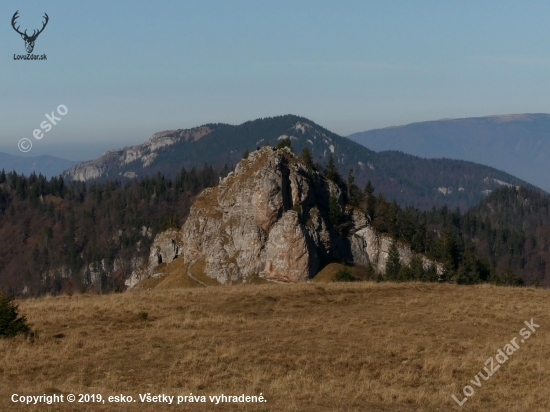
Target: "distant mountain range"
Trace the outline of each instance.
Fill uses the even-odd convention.
[[[549,192],[550,189],[550,114],[518,114],[510,115],[455,119],[451,119],[414,123],[402,126],[372,130],[350,135],[350,139],[376,151],[396,150],[427,158],[447,158],[465,160],[485,164],[504,171],[527,181]]]
[[[304,146],[309,146],[315,161],[324,166],[331,153],[341,173],[345,178],[350,168],[354,169],[356,183],[363,188],[369,178],[375,187],[375,193],[382,192],[390,200],[394,199],[403,206],[410,205],[425,209],[443,205],[465,209],[476,204],[494,189],[505,185],[534,187],[528,183],[506,173],[487,166],[464,161],[444,159],[425,159],[398,152],[387,152],[377,153],[347,138],[339,136],[305,118],[291,115],[249,121],[237,126],[225,124],[209,124],[186,130],[172,130],[156,133],[144,144],[107,152],[97,159],[74,166],[64,173],[67,178],[83,181],[98,179],[131,179],[160,173],[172,177],[184,167],[188,170],[195,166],[200,168],[205,163],[218,167],[236,164],[242,157],[245,150],[252,150],[267,144],[276,145],[279,140],[290,137],[295,153],[301,153]]]
[[[29,175],[33,172],[49,177],[60,175],[67,169],[79,163],[78,162],[46,155],[31,157],[15,156],[4,152],[0,152],[0,170],[3,169],[7,172],[15,170],[17,173],[22,174]]]

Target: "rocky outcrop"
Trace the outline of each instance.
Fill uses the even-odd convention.
[[[304,227],[300,224],[298,212],[294,211],[287,211],[282,217],[272,228],[265,246],[265,266],[260,275],[268,279],[290,282],[302,282],[315,275],[319,268],[320,260],[317,251],[317,246]]]
[[[354,263],[360,265],[366,266],[369,262],[378,273],[384,273],[386,269],[386,263],[389,255],[389,251],[392,244],[393,240],[390,236],[377,233],[371,226],[364,226],[358,230],[349,237]],[[400,241],[396,243],[400,258],[400,262],[404,265],[409,265],[413,256],[413,252],[410,246]],[[427,269],[434,263],[439,273],[442,271],[442,266],[422,255],[423,267]]]
[[[155,270],[159,264],[164,263],[169,264],[179,257],[181,249],[183,245],[182,238],[182,234],[180,230],[173,229],[169,229],[160,233],[156,236],[150,249],[148,262],[146,265],[134,266],[130,277],[125,281],[125,285],[131,288],[138,284],[141,281],[150,277],[155,277],[157,274]],[[147,229],[143,228],[142,231]]]
[[[102,156],[97,159],[81,163],[72,167],[65,171],[63,175],[71,180],[84,181],[108,177],[118,177],[123,176],[129,178],[139,177],[140,173],[135,171],[150,166],[163,150],[175,144],[183,142],[194,142],[209,134],[212,130],[208,127],[204,126],[195,128],[182,130],[183,129],[165,131],[154,134],[147,142],[142,144],[117,150],[106,151]]]
[[[149,266],[150,271],[154,270],[154,267],[161,263],[169,263],[176,259],[179,256],[182,245],[181,231],[173,229],[169,229],[156,236],[150,250],[149,262]]]
[[[367,226],[360,229],[351,236],[352,252],[354,257],[354,261],[358,264],[365,264],[365,261],[369,261],[378,272],[384,273],[387,259],[392,240],[391,238],[378,234],[371,226]],[[401,262],[405,264],[409,264],[412,257],[411,250],[398,241],[397,245]]]
[[[235,170],[222,180],[217,187],[204,190],[197,198],[181,231],[171,230],[158,235],[151,249],[148,267],[142,275],[153,276],[157,264],[171,261],[181,255],[193,276],[206,276],[224,284],[248,281],[251,277],[258,276],[269,280],[283,282],[304,282],[314,276],[327,263],[335,259],[352,264],[365,266],[372,264],[377,271],[384,272],[392,239],[379,234],[369,226],[367,218],[361,211],[345,208],[343,194],[339,186],[315,171],[310,170],[287,148],[277,149],[267,146],[252,153],[238,164]],[[342,217],[336,226],[329,218],[329,199],[333,197]],[[402,262],[408,265],[413,255],[407,244],[397,243]]]
[[[137,276],[145,266],[143,257],[135,257],[130,259],[116,258],[112,261],[104,259],[85,264],[83,268],[79,271],[75,271],[65,264],[58,267],[51,268],[41,274],[41,280],[45,283],[50,283],[56,279],[78,279],[81,287],[89,287],[94,286],[101,290],[105,287],[105,282],[112,284],[114,279],[122,281],[126,273],[133,274],[124,282],[128,286],[133,286],[147,276]]]
[[[327,206],[331,192],[343,207],[342,193],[338,186],[324,178],[316,172],[308,172],[307,167],[288,149],[277,150],[267,146],[252,153],[237,165],[236,169],[220,182],[217,188],[205,190],[197,199],[182,230],[183,241],[182,255],[191,267],[197,262],[204,260],[204,274],[223,283],[241,281],[253,276],[260,276],[274,281],[293,282],[304,281],[315,274],[323,261],[331,253],[336,233],[327,222],[326,213],[320,205]]]

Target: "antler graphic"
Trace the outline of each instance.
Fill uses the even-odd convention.
[[[45,20],[43,23],[43,27],[35,34],[33,31],[33,35],[30,37],[36,39],[41,32],[43,31],[47,24],[49,20],[49,18],[47,14],[45,12],[43,17]]]
[[[47,13],[44,13],[43,17],[45,20],[43,23],[43,27],[39,30],[34,30],[31,36],[27,35],[27,29],[24,33],[19,30],[19,26],[15,26],[18,15],[18,11],[12,16],[12,26],[17,33],[21,35],[21,36],[25,42],[25,45],[28,53],[32,53],[34,46],[35,41],[39,34],[43,31],[47,24],[49,20]]]
[[[27,36],[25,30],[25,33],[20,32],[19,29],[19,25],[16,29],[16,26],[15,28],[16,20],[19,16],[18,15],[18,11],[15,11],[17,12],[13,15],[11,23],[14,30],[22,36]]]

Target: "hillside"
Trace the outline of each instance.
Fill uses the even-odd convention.
[[[519,114],[515,115],[494,116],[474,118],[450,119],[414,123],[402,126],[372,130],[353,134],[347,137],[373,150],[378,151],[395,150],[426,158],[444,158],[465,160],[487,165],[506,172],[550,192],[550,172],[548,165],[550,158],[550,114]]]
[[[355,266],[362,266],[373,274],[399,279],[399,269],[413,267],[417,261],[417,273],[411,274],[411,278],[427,278],[427,272],[433,273],[432,280],[437,280],[438,263],[412,251],[407,242],[394,242],[392,237],[375,229],[369,222],[358,196],[353,199],[351,192],[358,192],[358,188],[345,185],[337,174],[319,173],[305,160],[297,156],[287,147],[280,148],[264,147],[251,153],[214,188],[208,188],[198,195],[181,229],[160,233],[153,242],[147,270],[134,273],[132,283],[155,275],[157,265],[181,261],[179,269],[193,280],[205,284],[231,284],[248,283],[258,279],[277,282],[298,283],[315,279],[320,270],[333,261]],[[395,251],[398,268],[389,275],[392,247]]]
[[[146,260],[153,237],[160,231],[180,226],[187,214],[196,194],[217,183],[220,176],[227,174],[228,170],[217,172],[207,166],[199,170],[181,170],[174,179],[166,179],[161,175],[126,184],[114,181],[86,185],[80,182],[66,182],[60,177],[48,180],[41,176],[32,175],[27,177],[13,173],[0,173],[0,267],[0,289],[12,295],[35,296],[60,293],[121,291],[125,289],[124,282],[134,269]]]
[[[296,156],[287,148],[264,147],[252,153],[232,172],[210,168],[181,170],[173,180],[157,174],[154,178],[134,179],[123,184],[117,180],[87,184],[33,175],[27,178],[13,173],[0,174],[0,248],[6,252],[0,255],[0,288],[12,295],[35,296],[60,293],[121,291],[145,278],[162,272],[156,265],[165,264],[180,256],[179,271],[196,282],[186,279],[188,285],[249,282],[260,276],[281,281],[303,281],[313,277],[328,264],[336,262],[362,267],[358,279],[445,281],[461,283],[534,284],[550,286],[546,270],[549,259],[545,225],[549,218],[548,196],[535,189],[502,188],[494,191],[480,206],[465,213],[444,207],[424,211],[390,202],[382,195],[375,196],[372,189],[360,190],[349,175],[346,180],[329,169],[320,173],[306,158]],[[391,256],[394,243],[400,267]],[[387,260],[395,262],[388,273]]]
[[[497,412],[547,412],[550,408],[550,390],[547,384],[550,367],[550,337],[547,327],[550,322],[550,291],[530,288],[442,285],[435,284],[358,282],[345,284],[255,285],[185,289],[168,289],[96,296],[79,295],[30,299],[19,302],[21,311],[38,331],[38,340],[0,340],[0,410],[5,411],[175,411],[270,411],[331,412],[335,411],[420,412],[446,412],[460,409],[451,396],[463,399],[462,390],[485,367],[484,362],[517,335],[525,321],[534,320],[540,327],[487,382],[481,379],[481,385],[463,406],[463,410]],[[110,396],[124,394],[136,398],[136,403],[25,405],[11,403],[10,396],[14,394],[101,394],[105,400]],[[217,405],[202,403],[173,405],[140,403],[139,393],[163,394],[172,396],[205,395],[262,395],[268,400],[265,404]]]
[[[445,159],[430,160],[396,152],[376,153],[344,137],[339,136],[302,117],[289,115],[250,121],[237,126],[222,124],[208,124],[193,129],[168,131],[157,133],[145,144],[108,152],[99,158],[73,167],[64,174],[66,178],[82,181],[97,179],[127,179],[155,175],[158,171],[171,178],[183,167],[189,169],[194,166],[200,167],[205,163],[218,167],[235,165],[242,157],[245,150],[253,151],[259,146],[270,144],[274,146],[280,139],[289,138],[296,153],[300,153],[305,146],[310,148],[314,161],[325,165],[332,154],[341,173],[345,176],[352,167],[359,185],[363,188],[369,178],[377,191],[381,191],[391,200],[395,199],[400,205],[410,205],[426,209],[443,205],[465,209],[476,204],[490,191],[503,185],[520,185],[531,187],[529,183],[493,168],[468,162]]]
[[[47,177],[58,176],[65,170],[79,163],[79,162],[46,155],[38,156],[15,156],[4,152],[0,152],[0,170],[3,169],[7,172],[15,170],[19,174],[24,174],[28,176],[32,173],[41,174]]]
[[[503,270],[509,267],[529,284],[539,284],[550,287],[550,198],[535,190],[508,188],[502,188],[486,198],[478,205],[470,209],[462,219],[463,225],[462,229],[470,238],[475,239],[479,252],[483,255],[490,255],[495,266]]]

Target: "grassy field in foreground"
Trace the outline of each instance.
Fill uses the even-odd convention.
[[[403,284],[358,282],[291,285],[275,284],[185,289],[156,289],[101,296],[79,295],[19,301],[20,308],[39,333],[37,340],[0,340],[0,411],[100,411],[215,411],[236,410],[259,411],[496,411],[518,412],[550,410],[550,290],[488,286],[467,286],[408,283]],[[28,395],[80,393],[110,395],[132,395],[138,402],[129,404],[67,404],[28,406],[11,403],[12,393]],[[195,404],[171,405],[139,403],[139,393],[186,395],[197,395],[264,395],[268,402],[262,404],[234,405]],[[540,327],[480,388],[469,383],[484,366],[484,362],[517,335],[531,317]],[[464,398],[462,387],[472,385],[476,392],[461,408],[450,397]]]

